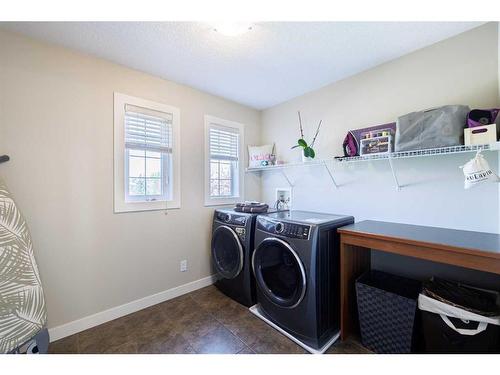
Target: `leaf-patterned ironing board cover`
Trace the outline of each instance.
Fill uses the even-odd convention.
[[[16,206],[9,191],[0,178],[0,353],[6,353],[11,351],[28,340],[38,332],[46,324],[46,311],[44,297],[39,275],[33,252],[31,237],[26,222]]]

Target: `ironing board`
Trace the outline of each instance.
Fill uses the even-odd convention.
[[[32,241],[26,222],[22,216],[4,182],[0,178],[0,353],[8,353],[25,343],[42,330],[46,323],[46,310],[43,291],[33,251]]]

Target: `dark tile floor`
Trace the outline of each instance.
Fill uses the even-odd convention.
[[[221,293],[213,286],[204,288],[87,330],[51,343],[49,347],[49,353],[212,353],[243,354],[260,353],[292,354],[305,353],[303,349],[249,312],[247,308],[233,301]],[[338,342],[329,349],[327,353],[370,353],[355,341]]]

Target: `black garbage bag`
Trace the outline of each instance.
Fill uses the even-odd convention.
[[[418,301],[421,312],[425,346],[426,352],[441,353],[487,353],[500,351],[500,319],[499,292],[481,289],[455,282],[434,278],[424,283],[424,287]]]

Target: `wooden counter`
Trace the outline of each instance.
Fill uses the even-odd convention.
[[[358,330],[355,288],[355,279],[370,268],[371,249],[472,269],[500,274],[500,235],[496,234],[394,223],[374,221],[362,221],[339,229],[341,246],[340,250],[341,284],[341,337],[343,341],[352,333]]]

